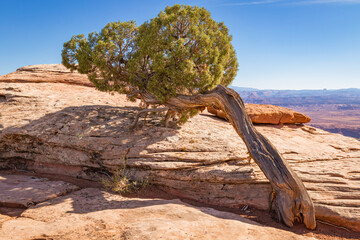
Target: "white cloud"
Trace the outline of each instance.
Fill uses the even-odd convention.
[[[223,6],[242,6],[255,5],[259,5],[270,4],[280,2],[283,0],[263,0],[261,1],[243,1],[239,2],[225,3],[220,5]]]
[[[235,1],[221,4],[221,6],[242,6],[261,5],[284,4],[287,5],[309,5],[330,4],[360,4],[360,0],[256,0],[252,1]]]

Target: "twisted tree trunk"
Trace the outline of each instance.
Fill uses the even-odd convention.
[[[283,221],[287,226],[292,227],[295,221],[303,221],[307,228],[312,229],[316,228],[315,212],[313,204],[302,182],[294,172],[290,168],[288,164],[268,139],[261,134],[254,128],[252,123],[246,112],[244,104],[238,93],[233,90],[220,85],[208,93],[190,96],[178,96],[168,100],[165,105],[173,109],[187,109],[206,106],[215,106],[223,111],[235,129],[246,145],[251,156],[259,166],[270,182],[273,189],[272,208],[277,212],[279,219]]]

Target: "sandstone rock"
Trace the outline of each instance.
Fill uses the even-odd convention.
[[[128,198],[108,193],[92,188],[87,188],[68,195],[39,204],[24,211],[19,218],[3,222],[0,232],[0,239],[16,240],[31,239],[66,239],[70,240],[85,239],[173,239],[272,239],[313,239],[282,230],[264,226],[231,213],[217,211],[211,208],[194,207],[177,200],[172,200]]]
[[[3,99],[0,103],[0,129],[10,127],[21,126],[28,123],[34,119],[38,119],[47,114],[55,112],[67,107],[73,107],[86,105],[93,106],[102,106],[100,105],[115,106],[138,106],[138,102],[129,102],[124,95],[118,95],[114,96],[108,93],[101,92],[93,88],[76,85],[61,84],[55,83],[0,83],[0,100],[3,95]]]
[[[297,112],[287,108],[272,105],[256,104],[245,104],[246,110],[250,118],[253,123],[268,124],[288,124],[307,123],[311,121],[310,117],[309,117],[304,114]],[[225,115],[221,110],[217,110],[212,107],[207,107],[207,111],[221,118],[227,119]]]
[[[0,77],[0,82],[17,82],[17,83],[21,82],[52,83],[65,83],[74,85],[93,86],[93,85],[88,79],[86,75],[76,72],[72,72],[61,64],[43,64],[37,65],[25,66],[18,69],[14,72],[1,76]]]
[[[80,188],[72,184],[61,181],[48,181],[47,179],[43,179],[29,176],[17,175],[8,175],[0,174],[0,207],[11,207],[26,208],[37,203],[42,202],[63,195],[76,190]]]
[[[11,217],[6,215],[0,214],[0,230],[1,228],[3,223],[13,218],[11,218]]]
[[[229,123],[206,114],[199,115],[189,121],[180,129],[165,128],[160,124],[161,118],[155,118],[146,125],[131,131],[129,127],[137,110],[136,103],[127,102],[124,96],[107,94],[88,87],[53,83],[0,83],[0,94],[6,95],[6,101],[0,102],[1,114],[0,119],[3,129],[0,133],[0,168],[28,169],[43,172],[65,174],[77,177],[94,179],[100,172],[111,171],[126,165],[133,173],[136,178],[149,177],[152,182],[179,196],[221,206],[236,207],[247,205],[261,209],[269,209],[268,197],[271,191],[270,184],[255,163],[249,159],[245,145]],[[331,133],[307,126],[285,125],[262,125],[257,127],[278,149],[303,181],[315,203],[317,218],[358,231],[360,231],[360,196],[358,192],[360,181],[360,142],[354,139]]]
[[[18,83],[22,82],[33,83],[64,83],[74,85],[91,86],[92,88],[93,84],[88,79],[86,75],[75,72],[77,71],[72,72],[61,64],[43,64],[39,65],[33,65],[21,67],[14,72],[1,76],[0,77],[0,83],[5,82]],[[246,104],[247,111],[253,123],[279,124],[290,123],[305,123],[310,122],[311,119],[307,116],[301,113],[296,112],[289,109],[272,105],[256,104]],[[222,111],[209,107],[208,111],[222,118],[226,118]],[[13,97],[6,94],[0,94],[0,102],[11,99],[13,99]]]

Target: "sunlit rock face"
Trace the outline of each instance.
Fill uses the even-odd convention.
[[[66,239],[70,240],[85,239],[114,239],[125,238],[130,240],[143,239],[189,239],[189,235],[195,239],[205,240],[210,239],[245,239],[249,240],[266,239],[314,239],[314,238],[297,235],[288,231],[262,225],[244,218],[234,213],[224,212],[209,208],[191,206],[177,199],[171,200],[166,200],[155,198],[129,198],[92,188],[86,188],[73,192],[69,192],[63,196],[55,196],[50,200],[39,203],[35,206],[22,210],[21,217],[11,217],[0,213],[0,239],[18,240],[39,239],[52,239],[57,240]],[[0,191],[4,185],[3,179],[12,181],[12,187],[22,181],[18,187],[26,186],[31,184],[33,194],[28,191],[23,192],[22,197],[32,200],[36,199],[34,194],[43,195],[47,193],[43,186],[51,186],[54,192],[62,189],[64,183],[55,185],[52,181],[40,178],[22,176],[0,175]],[[10,195],[21,190],[12,188]],[[5,197],[0,194],[0,201]]]
[[[18,69],[14,72],[1,76],[0,77],[0,82],[25,82],[42,83],[46,82],[57,83],[65,83],[74,85],[93,86],[93,85],[88,79],[86,75],[76,72],[72,72],[61,64],[41,64],[39,65],[35,65],[25,66]]]
[[[252,123],[259,124],[272,124],[276,125],[287,124],[298,124],[307,123],[311,121],[310,117],[306,115],[292,110],[287,108],[272,105],[258,104],[245,104],[246,111],[250,118]],[[221,118],[226,119],[225,113],[220,110],[215,109],[212,107],[207,107],[207,111]]]
[[[13,168],[32,170],[39,172],[63,174],[80,178],[97,179],[102,172],[112,171],[125,165],[137,177],[147,177],[155,184],[178,196],[216,205],[238,208],[247,205],[261,209],[268,209],[271,186],[257,165],[249,158],[245,145],[229,123],[205,112],[191,119],[179,129],[163,128],[163,116],[152,117],[146,124],[142,119],[135,131],[129,128],[138,110],[137,103],[128,102],[123,95],[111,95],[86,86],[49,82],[38,83],[0,82],[0,96],[4,96],[0,102],[0,168],[5,169]],[[360,184],[360,141],[303,125],[260,125],[255,127],[271,141],[303,181],[315,204],[317,218],[360,231],[360,196],[357,191]]]

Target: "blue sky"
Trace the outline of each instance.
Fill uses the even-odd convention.
[[[263,89],[313,89],[360,88],[360,0],[220,0],[168,1],[139,0],[125,1],[105,0],[99,1],[87,0],[0,0],[0,75],[6,74],[22,66],[27,65],[51,63],[61,63],[60,55],[63,43],[70,39],[72,35],[100,30],[107,22],[135,20],[139,25],[155,16],[168,5],[172,5],[177,3],[202,6],[209,10],[216,21],[223,21],[228,27],[233,37],[233,44],[237,53],[239,64],[239,71],[232,85],[244,87],[251,87]]]

